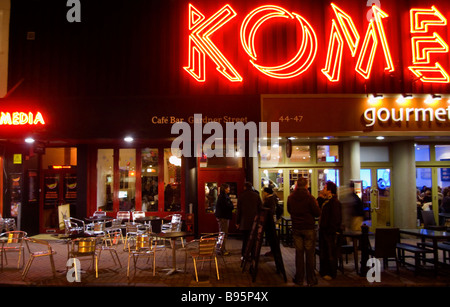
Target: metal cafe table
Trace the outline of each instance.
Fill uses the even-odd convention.
[[[424,229],[400,229],[400,233],[411,235],[415,236],[421,239],[424,244],[426,239],[431,239],[433,244],[433,254],[434,256],[433,258],[434,270],[436,276],[438,273],[439,260],[438,255],[438,241],[449,240],[450,238],[450,232]]]
[[[176,266],[176,246],[175,242],[177,238],[180,238],[188,236],[192,236],[193,234],[189,232],[179,231],[170,231],[168,232],[152,233],[154,236],[171,240],[172,252],[172,267],[166,275],[170,275],[176,273],[180,271]]]

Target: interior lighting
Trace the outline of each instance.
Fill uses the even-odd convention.
[[[379,140],[384,140],[384,137],[382,136],[377,136],[376,139]]]
[[[25,140],[26,143],[31,144],[35,142],[35,140],[33,138],[29,137],[28,136]]]

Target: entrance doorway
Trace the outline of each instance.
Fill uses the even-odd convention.
[[[214,214],[218,196],[220,192],[220,186],[224,183],[230,184],[230,197],[236,209],[237,205],[238,196],[243,190],[243,186],[245,179],[245,174],[243,169],[237,169],[235,170],[202,170],[199,172],[198,189],[198,229],[199,233],[209,233],[218,231],[218,224]],[[235,215],[235,209],[229,227],[229,233],[237,233]]]
[[[40,233],[57,232],[61,229],[63,225],[59,219],[58,210],[61,205],[70,205],[70,210],[69,214],[73,217],[76,213],[77,185],[77,180],[76,169],[70,167],[66,168],[58,168],[41,171],[41,185],[42,197],[40,197]]]
[[[392,201],[391,168],[375,168],[364,168],[360,170],[360,177],[362,181],[362,200],[364,205],[365,217],[365,222],[373,232],[377,227],[384,227],[391,226],[392,212]]]

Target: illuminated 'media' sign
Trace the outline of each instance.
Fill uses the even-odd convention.
[[[36,125],[45,125],[44,116],[39,112],[0,112],[0,125],[13,126]]]
[[[240,27],[240,42],[253,67],[261,73],[271,78],[280,79],[288,79],[297,77],[307,71],[316,59],[318,49],[317,38],[314,28],[311,23],[300,14],[275,5],[264,5],[254,9],[244,17]],[[339,82],[341,74],[344,49],[348,49],[352,57],[356,59],[355,71],[364,79],[370,79],[376,51],[381,49],[384,56],[384,69],[388,72],[396,71],[388,41],[386,37],[386,30],[383,21],[389,18],[389,14],[376,5],[371,8],[373,17],[369,22],[366,32],[360,34],[351,16],[332,2],[333,17],[327,47],[327,55],[323,62],[323,68],[320,72],[331,82]],[[206,16],[197,8],[193,4],[189,4],[188,12],[189,16],[189,45],[188,64],[184,69],[198,82],[206,81],[205,69],[207,57],[215,64],[218,72],[231,82],[242,82],[243,78],[239,72],[214,43],[211,36],[238,15],[231,5],[227,4],[210,16]],[[442,65],[434,59],[434,55],[449,52],[448,43],[434,30],[447,25],[447,20],[435,5],[427,8],[414,8],[410,10],[410,41],[412,60],[408,68],[417,79],[425,83],[450,83],[450,77]],[[280,17],[296,24],[301,30],[301,42],[295,55],[285,63],[274,66],[261,65],[255,46],[255,37],[262,25]]]

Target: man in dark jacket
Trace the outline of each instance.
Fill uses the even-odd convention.
[[[303,281],[305,274],[305,267],[306,269],[306,280],[308,285],[312,286],[317,284],[317,279],[314,272],[315,261],[314,257],[316,237],[315,224],[315,217],[319,217],[321,212],[316,200],[310,193],[308,190],[308,179],[304,178],[299,178],[295,189],[288,198],[287,205],[288,212],[290,213],[292,222],[292,229],[294,244],[296,251],[296,272],[294,282],[303,286]],[[305,255],[306,257],[306,266],[305,263]]]
[[[220,193],[216,205],[215,214],[219,227],[219,231],[225,234],[220,253],[224,255],[228,255],[229,253],[225,247],[228,234],[229,223],[232,218],[232,213],[234,206],[229,196],[230,190],[230,186],[225,183],[220,186]]]
[[[338,232],[342,231],[342,205],[337,198],[337,187],[333,182],[327,181],[318,199],[318,200],[321,205],[322,212],[319,223],[319,239],[320,261],[320,267],[319,274],[326,280],[330,280],[336,277],[338,264],[336,238]]]
[[[236,226],[241,232],[243,236],[243,241],[241,253],[243,257],[244,255],[246,246],[253,223],[254,219],[258,212],[262,207],[262,202],[258,192],[253,189],[253,185],[249,182],[244,183],[244,191],[239,195],[238,199],[236,221]]]

